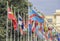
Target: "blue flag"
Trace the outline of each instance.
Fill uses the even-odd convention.
[[[18,19],[18,24],[22,27],[20,28],[24,29],[24,24],[21,16],[19,14]]]
[[[29,18],[32,20],[37,21],[41,23],[45,22],[44,21],[44,19],[40,16],[31,8],[29,8],[29,12],[28,15],[29,13]]]
[[[37,35],[40,39],[44,39],[44,34],[43,36],[42,32],[39,31],[39,28],[41,27],[37,26],[36,27],[36,31],[35,31]]]
[[[29,24],[29,33],[31,36],[32,32],[32,24]]]

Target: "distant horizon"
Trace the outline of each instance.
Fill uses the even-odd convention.
[[[57,11],[55,10],[60,10],[60,6],[59,3],[60,5],[60,0],[27,0],[33,4],[33,7],[35,7],[41,12],[45,14],[43,15],[55,15],[53,14]]]

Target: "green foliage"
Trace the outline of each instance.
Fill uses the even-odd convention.
[[[28,10],[28,2],[25,1],[27,0],[3,0],[5,1],[0,1],[0,22],[1,20],[0,25],[1,26],[3,22],[5,25],[6,21],[5,23],[7,16],[6,18],[7,14],[7,10],[6,12],[7,6],[7,1],[8,1],[10,8],[12,4],[13,9],[13,11],[15,6],[16,11],[17,13],[19,8],[20,13],[21,13],[25,14],[23,13],[27,14]]]
[[[12,4],[13,9],[13,11],[15,6],[15,10],[17,14],[19,8],[19,10],[20,14],[27,14],[28,12],[28,2],[25,0],[0,0],[0,28],[1,28],[3,29],[1,30],[0,31],[0,39],[4,39],[3,38],[5,33],[6,34],[5,32],[4,34],[5,28],[6,30],[6,25],[7,13],[7,1],[8,1],[10,8]],[[4,40],[0,40],[2,41]],[[26,16],[27,15],[25,15],[25,16]],[[23,16],[22,15],[22,17],[23,17]],[[3,27],[4,28],[2,28],[2,27]]]

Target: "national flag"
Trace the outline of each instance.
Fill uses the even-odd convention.
[[[17,20],[16,19],[12,20],[12,21],[14,29],[15,30],[17,30]]]
[[[44,39],[44,37],[43,33],[39,30],[40,28],[40,26],[36,26],[36,32],[35,30],[37,37],[41,38],[39,39]]]
[[[36,27],[38,24],[38,22],[37,21],[33,21],[32,32],[35,32],[36,28]]]
[[[21,27],[20,30],[21,35],[23,35],[24,31],[23,33],[24,27],[24,22],[21,16],[18,14],[18,23],[20,26]]]
[[[21,25],[22,25],[22,21],[23,21],[21,16],[19,14],[18,16],[18,24]]]
[[[39,23],[39,28],[40,26],[39,30],[43,35],[43,36],[47,41],[48,37],[48,32],[44,32],[44,23]]]
[[[18,24],[22,27],[20,28],[24,29],[24,25],[22,17],[19,15],[18,16]]]
[[[11,10],[12,9],[8,7],[7,11],[8,13],[8,19],[13,20],[15,17]]]
[[[7,9],[8,15],[8,19],[12,20],[13,26],[15,31],[16,29],[17,31],[17,20],[11,10],[11,8],[9,8]]]
[[[46,22],[44,22],[44,31],[47,32],[48,32],[48,27]]]
[[[32,28],[32,32],[35,32],[35,27],[36,29],[35,25],[35,21],[33,21],[33,22],[32,26],[33,24]]]
[[[44,21],[44,19],[40,16],[31,8],[29,8],[29,14],[28,12],[29,16],[29,19],[40,22],[41,23],[45,22]]]
[[[31,36],[32,30],[32,20],[28,20],[28,27],[29,33]]]

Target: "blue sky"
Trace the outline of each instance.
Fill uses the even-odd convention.
[[[60,9],[60,5],[58,4],[60,4],[60,0],[29,0],[29,3],[30,1],[33,5],[33,7],[36,7],[39,11],[44,13],[46,15],[53,15],[53,13],[55,13],[57,9]]]

